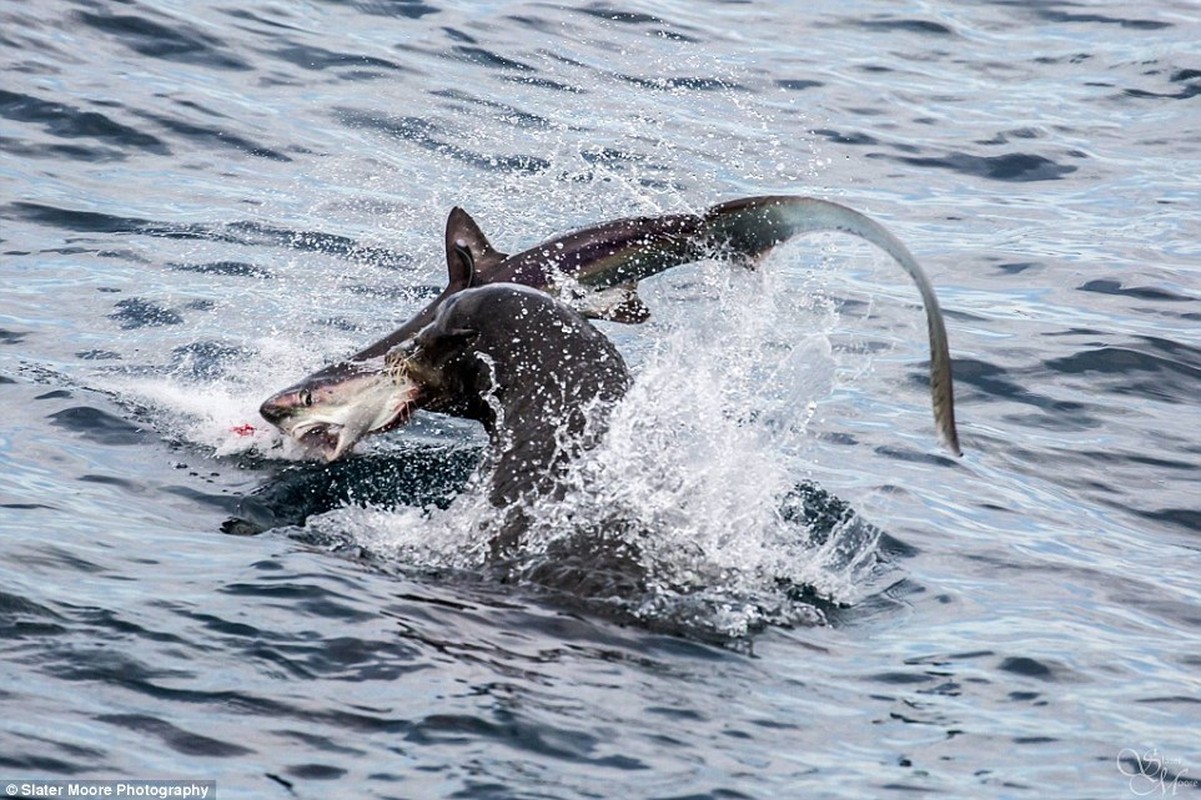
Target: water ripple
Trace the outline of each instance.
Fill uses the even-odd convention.
[[[1022,182],[1031,181],[1060,180],[1077,170],[1077,166],[1060,164],[1042,155],[1023,153],[1009,153],[998,156],[983,157],[960,152],[955,152],[939,157],[885,156],[889,159],[917,167],[928,167],[944,169],[965,175],[983,177],[992,180]]]
[[[170,749],[183,755],[198,757],[211,757],[226,758],[254,753],[254,749],[183,730],[169,722],[149,715],[135,714],[101,714],[94,718],[100,722],[142,733],[159,740]]]
[[[144,56],[225,70],[246,71],[252,68],[246,61],[228,52],[227,44],[218,37],[205,34],[178,20],[173,20],[171,26],[140,16],[115,14],[103,15],[77,11],[76,19],[97,31],[113,36],[122,45]]]
[[[367,260],[383,268],[406,269],[412,267],[408,255],[388,249],[364,245],[349,237],[317,231],[291,230],[254,221],[236,221],[218,225],[165,223],[142,218],[117,216],[105,213],[58,207],[28,202],[16,202],[0,208],[0,216],[29,221],[76,233],[137,234],[174,239],[193,239],[247,245],[267,245]]]
[[[0,89],[0,116],[16,122],[37,123],[50,135],[63,138],[93,138],[112,145],[116,149],[112,157],[122,159],[129,157],[123,150],[127,148],[149,152],[158,155],[170,155],[172,151],[163,140],[120,123],[103,114],[93,111],[83,111],[65,104]]]

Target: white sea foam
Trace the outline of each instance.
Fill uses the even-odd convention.
[[[316,365],[305,363],[312,358],[296,342],[278,337],[262,337],[232,358],[237,360],[210,374],[196,375],[188,359],[150,372],[112,370],[95,376],[90,380],[96,387],[114,392],[123,402],[140,407],[154,426],[162,431],[165,438],[181,441],[206,449],[215,457],[252,453],[287,459],[305,458],[303,449],[261,418],[257,409],[263,399],[304,374]]]

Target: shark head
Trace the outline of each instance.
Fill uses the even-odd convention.
[[[430,321],[441,301],[469,287],[477,279],[479,264],[491,270],[507,256],[493,249],[472,218],[461,209],[455,208],[448,217],[446,236],[448,283],[445,290],[399,329],[342,362],[331,365],[272,395],[260,407],[260,414],[285,435],[301,444],[311,455],[331,462],[349,453],[358,440],[371,434],[385,432],[404,424],[418,406],[423,392],[419,382],[405,370],[384,365],[384,355],[409,340]]]
[[[310,453],[331,462],[347,454],[358,440],[368,435],[387,431],[406,423],[418,404],[419,385],[401,373],[390,373],[383,368],[382,358],[368,362],[351,361],[333,365],[270,397],[260,406],[260,414],[287,436],[298,442]]]

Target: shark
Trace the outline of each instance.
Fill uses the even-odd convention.
[[[392,430],[406,423],[418,406],[416,386],[406,384],[404,373],[390,367],[387,356],[431,324],[446,301],[464,290],[496,283],[516,284],[553,295],[586,317],[635,324],[645,321],[651,313],[637,293],[638,282],[674,267],[708,258],[753,264],[776,246],[801,234],[838,231],[868,241],[889,255],[915,283],[925,311],[930,351],[929,373],[932,409],[938,438],[953,455],[962,455],[955,418],[952,368],[945,322],[934,288],[914,255],[895,235],[874,219],[845,205],[820,198],[783,195],[766,195],[741,198],[717,204],[702,212],[621,218],[573,231],[512,255],[497,250],[468,213],[457,206],[448,215],[445,238],[448,283],[441,293],[396,330],[345,359],[325,367],[267,398],[260,406],[260,415],[312,455],[328,462],[344,457],[364,437]]]

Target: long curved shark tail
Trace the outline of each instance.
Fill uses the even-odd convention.
[[[863,214],[843,205],[815,198],[786,196],[763,196],[739,199],[714,206],[703,215],[702,230],[713,247],[738,256],[755,256],[796,235],[811,232],[840,231],[862,238],[888,253],[910,275],[920,292],[926,313],[931,351],[930,378],[934,419],[940,440],[956,456],[962,455],[955,421],[953,384],[950,357],[944,320],[933,287],[914,256],[900,240],[880,224]]]

